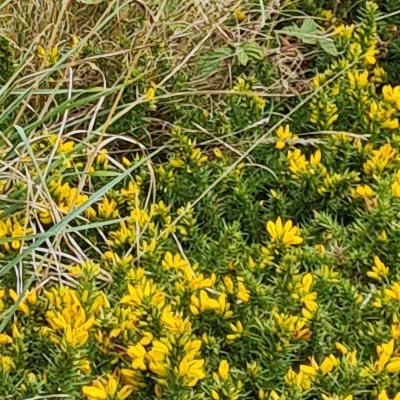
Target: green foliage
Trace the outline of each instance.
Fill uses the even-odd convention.
[[[66,12],[68,22],[55,31],[39,33],[35,50],[26,41],[23,49],[32,60],[29,72],[24,70],[1,99],[0,148],[0,397],[18,399],[62,397],[87,400],[164,399],[201,400],[315,400],[394,400],[400,395],[400,224],[400,136],[399,131],[400,87],[396,81],[397,31],[378,13],[390,11],[390,2],[305,1],[280,3],[272,14],[266,2],[246,1],[234,10],[216,2],[80,2],[63,11],[62,4],[45,3],[54,12],[44,15],[43,25],[56,27],[60,13]],[[15,16],[18,6],[14,1],[6,11]],[[24,1],[18,11],[31,10]],[[394,39],[386,50],[385,40]]]
[[[9,42],[6,37],[0,35],[0,84],[4,84],[10,78],[14,71],[14,56],[10,46]]]

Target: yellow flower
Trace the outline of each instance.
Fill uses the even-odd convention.
[[[76,35],[72,35],[71,40],[72,47],[74,48],[78,45],[79,41],[79,39]]]
[[[384,299],[387,301],[400,301],[400,283],[396,282],[390,286],[384,289]]]
[[[389,272],[389,268],[384,265],[378,256],[374,256],[374,264],[372,268],[372,270],[367,272],[367,276],[378,281],[380,281],[387,276]]]
[[[390,373],[395,373],[400,372],[400,357],[392,357],[391,359],[386,366],[386,370]]]
[[[218,370],[218,375],[221,380],[227,380],[229,376],[229,365],[227,361],[228,360],[221,360]]]
[[[306,319],[297,316],[282,314],[278,314],[277,310],[273,310],[273,315],[276,322],[281,329],[290,333],[294,340],[308,340],[311,336],[311,330],[307,327],[307,323]]]
[[[377,238],[378,240],[383,242],[387,240],[387,235],[385,231],[383,229],[377,236]]]
[[[347,346],[345,346],[339,342],[335,342],[335,346],[337,350],[338,349],[343,355],[345,355],[350,351],[345,347]]]
[[[368,199],[374,196],[374,192],[372,188],[368,185],[357,185],[356,187],[351,189],[351,196],[355,198],[359,198]]]
[[[283,149],[286,145],[288,141],[297,139],[297,137],[293,135],[288,124],[284,126],[281,126],[277,129],[276,134],[276,141],[275,148],[279,149],[279,150]]]
[[[148,352],[147,357],[149,361],[149,369],[154,373],[160,377],[165,377],[168,372],[168,366],[166,362],[169,353],[169,349],[166,344],[158,340],[153,340],[151,350]]]
[[[233,333],[231,334],[226,335],[227,340],[230,341],[234,341],[241,337],[241,336],[243,332],[243,327],[240,321],[237,321],[236,325],[232,323],[229,324],[230,328]]]
[[[368,71],[365,71],[361,73],[357,72],[358,71],[354,72],[349,71],[348,73],[348,77],[350,85],[350,87],[355,88],[361,89],[368,85]]]
[[[223,156],[223,155],[222,151],[218,148],[217,147],[213,149],[213,152],[216,158],[222,158]]]
[[[399,122],[398,118],[394,118],[392,119],[388,119],[382,122],[381,125],[382,128],[391,129],[397,129],[399,126]]]
[[[165,270],[174,269],[178,269],[182,270],[186,268],[187,262],[178,254],[172,255],[172,253],[168,251],[167,251],[162,262],[162,266]]]
[[[118,215],[118,213],[117,204],[115,200],[110,200],[106,197],[104,197],[102,203],[98,204],[98,213],[99,217],[106,219],[115,219]]]
[[[341,37],[346,39],[350,39],[354,31],[355,26],[353,25],[355,24],[350,25],[346,25],[342,24],[341,25],[334,27],[334,30],[335,34]]]
[[[376,49],[372,47],[370,47],[367,51],[364,56],[365,61],[367,65],[372,65],[376,64],[376,56],[375,58],[376,53]]]
[[[52,65],[53,64],[58,60],[59,56],[58,49],[56,46],[50,49],[46,49],[43,47],[39,45],[37,48],[37,52],[38,58],[42,59],[44,61],[44,65],[47,67]]]
[[[10,356],[6,356],[0,355],[0,367],[3,372],[7,374],[8,374],[11,370],[16,368],[16,366],[13,360]]]
[[[289,220],[283,225],[280,217],[278,217],[275,222],[269,220],[266,225],[266,229],[273,242],[287,246],[301,244],[303,240],[300,235],[300,232],[298,228],[293,226],[292,220]]]
[[[394,197],[400,197],[400,181],[397,179],[391,186],[392,193]]]
[[[90,386],[84,386],[82,389],[82,393],[86,396],[91,399],[98,399],[100,400],[107,399],[107,394],[104,388],[105,387],[98,388],[100,387]]]
[[[397,109],[400,110],[400,86],[396,86],[394,89],[391,85],[385,85],[382,89],[382,94],[385,101],[392,104],[396,105]]]
[[[388,395],[387,394],[386,390],[382,390],[379,394],[377,400],[391,400]],[[396,394],[396,395],[392,400],[400,400],[400,392]]]
[[[293,151],[289,151],[286,158],[289,163],[289,170],[295,175],[293,176],[297,176],[307,171],[308,163],[305,156],[302,154],[300,149],[296,149]]]
[[[83,386],[82,391],[83,395],[89,400],[105,400],[107,399],[124,400],[130,395],[133,390],[133,386],[127,385],[123,386],[121,390],[117,391],[118,389],[118,379],[114,375],[108,374],[105,378],[101,378],[96,380],[89,386]]]
[[[132,358],[132,362],[131,366],[133,369],[142,370],[146,370],[145,357],[146,359],[146,351],[142,344],[138,343],[138,344],[132,346],[128,346],[127,353],[128,356]]]
[[[392,355],[394,350],[394,341],[392,338],[389,342],[378,345],[376,350],[377,350],[378,359],[375,364],[375,370],[379,372],[383,370],[391,358]]]
[[[269,399],[274,400],[280,400],[280,396],[278,394],[275,390],[272,390],[269,395]]]
[[[363,164],[364,171],[369,174],[382,172],[389,164],[396,154],[396,152],[389,143],[382,146],[377,150],[372,150],[372,157]]]
[[[234,289],[234,285],[232,279],[228,276],[224,276],[223,278],[223,282],[225,286],[226,290],[229,294],[233,294]]]
[[[261,96],[255,95],[251,97],[253,98],[252,99],[254,104],[257,110],[263,110],[265,106],[265,101]]]
[[[206,376],[203,369],[204,363],[204,359],[193,359],[189,355],[185,355],[179,364],[178,371],[178,376],[184,378],[185,384],[188,387],[192,387],[196,385],[198,381],[202,379]]]
[[[234,14],[233,12],[235,19],[239,22],[243,22],[246,18],[246,14],[240,9],[242,8],[237,7],[236,9],[235,7]]]
[[[144,96],[144,98],[148,101],[153,101],[155,97],[155,92],[156,94],[154,87],[149,87],[146,92]]]
[[[17,310],[22,312],[25,316],[29,316],[30,315],[30,311],[28,306],[27,306],[25,302],[26,298],[23,298],[19,303],[17,307]],[[13,289],[9,289],[9,295],[12,300],[16,303],[18,301],[18,297],[16,293]]]
[[[300,391],[309,389],[311,386],[311,382],[316,374],[315,368],[311,366],[301,365],[299,373],[295,372],[290,368],[284,377],[285,382],[290,385],[296,386]]]
[[[321,159],[321,151],[318,149],[317,149],[314,154],[313,153],[310,157],[310,166],[315,167],[320,163]]]
[[[330,356],[325,357],[319,367],[320,370],[324,375],[327,374],[332,371],[334,367],[338,365],[339,363],[335,356],[332,354],[328,355]]]
[[[9,336],[7,334],[1,333],[0,334],[0,345],[9,344],[13,342],[13,339]]]
[[[238,286],[238,290],[236,294],[238,300],[242,302],[242,303],[246,303],[248,302],[250,298],[250,294],[248,290],[245,286],[243,282],[239,281],[237,285]]]

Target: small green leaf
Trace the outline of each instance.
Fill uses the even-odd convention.
[[[309,18],[303,21],[301,27],[294,25],[287,27],[281,32],[289,36],[295,37],[299,39],[306,44],[316,44],[319,38],[318,27],[314,20]]]
[[[334,42],[328,39],[324,38],[323,38],[318,41],[318,42],[321,48],[327,53],[333,56],[337,56],[338,55],[338,51]]]
[[[239,47],[236,52],[237,57],[239,64],[243,65],[241,66],[246,66],[248,63],[250,59],[246,52],[243,48]]]
[[[212,51],[205,53],[199,57],[198,64],[200,73],[205,75],[213,72],[217,70],[219,66],[221,61],[231,56],[232,54],[232,49],[228,47],[221,47]]]
[[[313,19],[309,18],[309,19],[304,20],[300,29],[302,33],[316,35],[318,32],[318,26]]]
[[[251,60],[257,61],[262,59],[264,55],[264,52],[262,47],[256,43],[246,43],[241,46],[241,49],[243,49],[247,55]]]

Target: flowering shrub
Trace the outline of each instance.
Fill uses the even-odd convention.
[[[150,66],[142,58],[129,70],[123,91],[112,97],[122,86],[88,90],[89,99],[103,99],[88,122],[85,107],[92,100],[80,100],[80,92],[66,100],[54,82],[64,82],[56,67],[81,42],[74,34],[72,43],[37,47],[34,59],[43,70],[52,72],[44,83],[56,99],[55,104],[65,102],[65,108],[32,121],[29,116],[36,104],[21,108],[28,116],[2,109],[0,145],[0,398],[20,399],[61,397],[86,400],[163,399],[257,399],[400,400],[400,192],[400,136],[399,131],[400,89],[382,66],[394,54],[386,54],[381,36],[396,35],[384,6],[373,0],[363,1],[350,8],[348,2],[283,2],[281,11],[292,13],[295,5],[311,15],[313,35],[280,19],[274,27],[282,50],[267,62],[266,30],[262,27],[251,44],[233,49],[226,45],[201,53],[197,64],[173,69],[166,87],[140,78]],[[219,23],[242,31],[266,16],[252,10],[258,2],[248,2],[227,10],[227,17]],[[192,89],[196,75],[206,62],[213,89]],[[162,57],[163,42],[146,54],[161,69],[174,61]],[[110,67],[107,63],[98,66],[94,43],[81,44],[93,70]],[[291,53],[303,58],[300,71],[286,75]],[[84,11],[110,12],[112,3],[82,6]],[[265,88],[276,90],[287,83],[288,91],[270,96]],[[98,113],[103,101],[116,113]],[[76,127],[68,103],[83,127]],[[143,10],[149,19],[156,18],[150,9]],[[218,74],[229,69],[230,76],[222,79]],[[184,35],[178,26],[176,35]],[[42,99],[32,96],[42,106]]]

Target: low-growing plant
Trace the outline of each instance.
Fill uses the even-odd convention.
[[[400,88],[396,73],[396,33],[391,24],[398,13],[390,2],[270,1],[215,2],[117,1],[42,2],[42,12],[25,1],[0,4],[0,25],[9,38],[0,44],[0,83],[0,399],[62,398],[96,400],[153,399],[391,400],[400,398],[400,177],[399,130]],[[40,17],[36,25],[24,26],[32,13]]]

